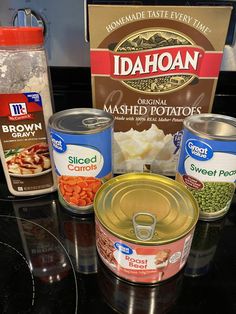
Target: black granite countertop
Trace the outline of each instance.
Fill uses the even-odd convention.
[[[19,199],[7,195],[3,183],[0,194],[0,313],[13,314],[35,313],[40,314],[54,314],[91,313],[104,314],[108,313],[147,314],[157,313],[184,314],[204,313],[211,314],[232,314],[236,312],[236,197],[227,215],[219,220],[208,222],[198,222],[187,264],[183,270],[167,281],[153,285],[140,285],[128,283],[117,277],[106,268],[97,256],[95,240],[94,215],[74,216],[60,206],[56,193],[33,198]]]

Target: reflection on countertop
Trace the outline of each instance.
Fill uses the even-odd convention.
[[[141,313],[156,314],[218,313],[231,314],[236,312],[236,291],[235,287],[236,269],[236,242],[232,239],[236,238],[236,197],[234,197],[230,210],[226,216],[218,220],[210,222],[198,222],[196,228],[189,258],[186,267],[175,276],[164,282],[152,285],[139,285],[130,283],[119,278],[109,271],[97,256],[94,215],[80,216],[73,215],[60,205],[57,198],[57,193],[31,198],[20,198],[9,196],[3,183],[0,188],[0,263],[1,267],[0,278],[0,313],[67,313],[95,313],[102,314],[111,313],[137,314]]]

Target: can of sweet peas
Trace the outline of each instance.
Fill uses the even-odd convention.
[[[51,116],[49,120],[49,130],[52,149],[52,157],[58,181],[58,189],[59,199],[62,206],[75,213],[80,214],[89,213],[93,211],[93,200],[96,193],[103,183],[112,177],[112,148],[113,120],[112,115],[103,111],[98,109],[82,108],[70,109],[58,112]]]
[[[182,183],[191,191],[197,202],[200,210],[200,214],[199,218],[202,220],[215,220],[225,215],[229,209],[235,189],[236,175],[236,119],[228,116],[215,114],[200,114],[188,117],[184,121],[184,130],[179,161],[176,177],[176,180]]]

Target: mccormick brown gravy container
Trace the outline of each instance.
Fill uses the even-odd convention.
[[[154,174],[134,173],[119,176],[108,181],[101,187],[96,195],[94,205],[96,220],[96,244],[98,252],[102,260],[108,268],[121,278],[137,283],[156,283],[167,279],[173,276],[181,270],[185,264],[189,254],[190,249],[195,226],[199,216],[199,212],[197,204],[190,192],[182,185],[173,180],[166,177]]]
[[[24,197],[44,194],[52,192],[56,190],[56,178],[52,168],[48,145],[47,128],[48,120],[53,112],[52,98],[46,56],[43,45],[44,41],[43,33],[41,27],[0,27],[0,139],[0,156],[8,188],[12,195]]]

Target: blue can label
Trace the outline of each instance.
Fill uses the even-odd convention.
[[[52,145],[54,165],[58,176],[58,187],[60,199],[63,205],[74,209],[91,208],[96,193],[104,181],[111,178],[112,174],[112,128],[108,128],[98,133],[92,134],[79,134],[79,135],[63,133],[50,128],[51,145]]]
[[[176,179],[184,184],[191,191],[198,203],[202,215],[222,215],[228,210],[234,192],[236,179],[236,141],[217,141],[198,137],[187,130],[184,131]]]

